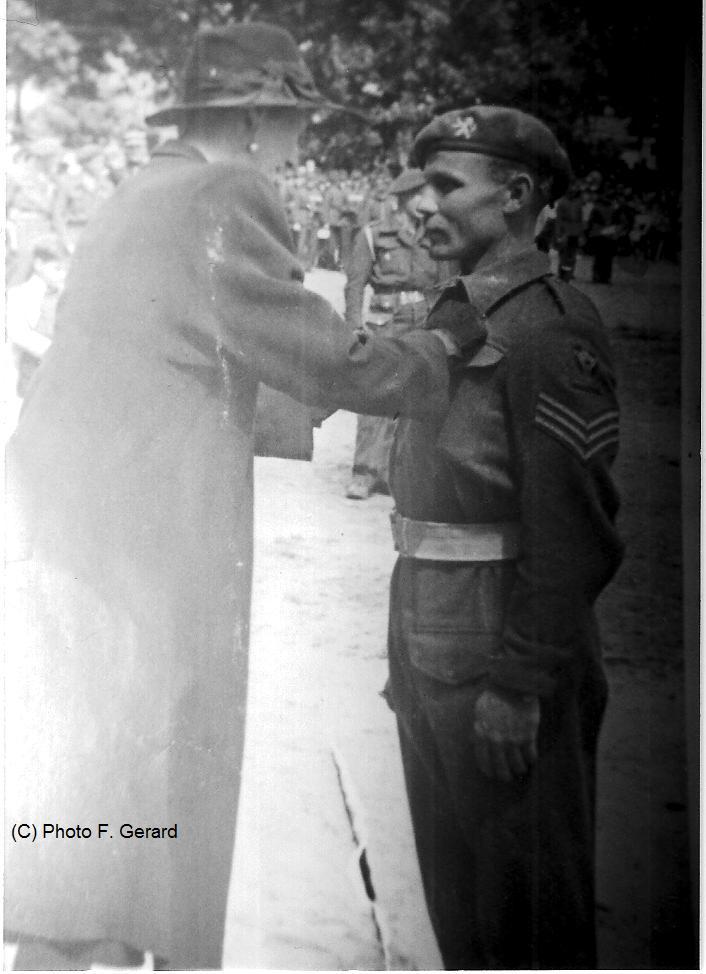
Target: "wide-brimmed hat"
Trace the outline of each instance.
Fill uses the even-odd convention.
[[[186,67],[182,100],[147,117],[146,122],[151,125],[176,125],[186,110],[207,108],[256,107],[273,107],[303,109],[342,109],[340,105],[328,101],[317,89],[312,76],[291,34],[284,29],[264,23],[244,23],[221,27],[203,28],[198,33]]]

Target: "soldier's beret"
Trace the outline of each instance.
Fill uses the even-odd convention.
[[[399,174],[389,187],[388,193],[394,195],[413,191],[424,185],[425,179],[421,170],[417,168],[410,168]]]
[[[536,117],[509,107],[482,105],[475,105],[468,108],[448,112],[436,117],[417,134],[413,150],[413,163],[422,167],[431,153],[441,151],[461,151],[481,154],[526,165],[543,178],[551,178],[551,195],[555,200],[565,192],[572,178],[568,156],[548,127]]]

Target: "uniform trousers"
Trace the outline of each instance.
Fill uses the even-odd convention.
[[[557,248],[559,260],[559,275],[561,279],[569,281],[574,277],[579,246],[579,236],[571,235],[565,237]]]
[[[482,679],[450,686],[414,668],[406,651],[400,608],[393,581],[389,654],[390,670],[389,696],[397,717],[405,778],[426,902],[446,969],[595,969],[595,772],[597,739],[607,696],[606,681],[599,661],[589,656],[575,670],[572,676],[561,680],[552,698],[542,702],[538,762],[527,777],[508,784],[485,777],[476,766],[472,745],[475,701],[483,688]]]
[[[387,417],[359,415],[357,419],[357,426],[355,450],[353,465],[353,474],[368,474],[375,478],[376,484],[389,487],[389,459],[394,436],[395,420]]]

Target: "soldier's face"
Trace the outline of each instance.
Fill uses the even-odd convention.
[[[488,156],[454,151],[443,151],[431,156],[423,170],[426,182],[418,208],[425,222],[425,235],[429,243],[431,257],[441,260],[454,260],[460,263],[462,273],[468,273],[482,260],[489,257],[508,233],[502,209],[508,197],[506,189],[490,176]]]

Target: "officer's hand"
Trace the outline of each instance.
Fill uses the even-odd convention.
[[[536,696],[484,690],[476,701],[474,730],[476,759],[482,772],[489,777],[508,782],[527,773],[537,757],[537,737],[540,718],[540,701]]]

